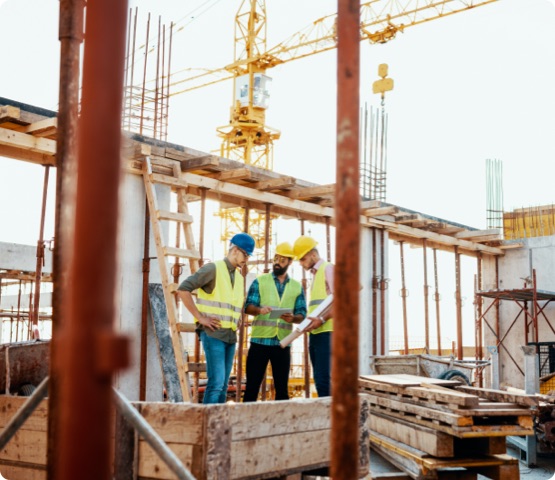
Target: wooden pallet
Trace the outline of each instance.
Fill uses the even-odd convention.
[[[496,480],[519,480],[518,460],[505,454],[491,455],[474,455],[467,457],[459,457],[448,459],[434,457],[420,450],[376,433],[370,433],[371,448],[391,463],[414,479],[419,480],[449,480],[453,478],[464,480],[475,479],[477,474]]]

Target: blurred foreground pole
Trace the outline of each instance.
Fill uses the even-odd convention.
[[[336,206],[335,212],[336,248],[335,279],[342,279],[334,284],[333,316],[336,320],[333,336],[332,355],[332,399],[331,474],[332,479],[352,480],[358,478],[359,454],[359,439],[358,428],[359,410],[358,387],[359,272],[360,229],[359,170],[359,88],[360,0],[339,0],[337,28],[338,42],[338,52],[337,135]]]
[[[59,408],[59,376],[55,370],[58,352],[55,347],[57,335],[64,322],[63,318],[68,269],[72,248],[70,235],[73,231],[77,154],[77,132],[79,105],[80,63],[80,50],[83,40],[84,0],[60,0],[59,19],[60,59],[59,102],[56,143],[56,189],[55,224],[53,258],[53,314],[50,362],[50,378],[48,388],[48,437],[47,460],[47,479],[52,480],[56,478],[57,455],[60,451],[59,444],[58,418]]]
[[[115,313],[114,296],[116,289],[117,254],[118,194],[120,177],[121,111],[122,101],[127,1],[89,0],[87,4],[81,112],[78,135],[77,187],[75,209],[75,228],[67,294],[64,300],[64,321],[56,339],[57,361],[55,368],[59,375],[59,402],[58,406],[60,450],[57,454],[56,478],[64,480],[108,480],[111,476],[111,435],[112,375],[115,370],[126,365],[128,360],[128,345],[125,339],[116,337],[112,329]]]

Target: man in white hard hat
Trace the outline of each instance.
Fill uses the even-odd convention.
[[[256,401],[268,364],[271,364],[273,380],[275,389],[275,400],[289,400],[288,385],[290,366],[290,347],[280,348],[280,341],[292,332],[292,323],[300,323],[306,315],[306,303],[304,293],[300,283],[288,276],[287,271],[293,260],[294,256],[293,249],[289,243],[284,242],[277,245],[273,261],[273,269],[271,273],[262,274],[255,279],[250,287],[245,304],[245,312],[256,317],[252,324],[251,341],[246,363],[246,388],[243,401],[248,402]],[[275,318],[271,318],[271,312],[277,308],[289,310]]]
[[[309,353],[311,361],[316,389],[319,397],[329,396],[331,391],[331,337],[333,330],[333,322],[331,308],[319,317],[311,317],[310,315],[327,296],[333,293],[334,271],[334,265],[321,259],[317,248],[317,241],[310,237],[302,235],[296,240],[293,247],[295,256],[303,268],[313,274],[308,311],[308,317],[313,322],[304,330],[310,333],[309,338]]]
[[[241,318],[244,301],[244,279],[240,271],[254,251],[255,241],[248,233],[238,233],[232,237],[228,254],[223,260],[205,264],[195,273],[182,282],[178,289],[178,294],[188,311],[193,315],[206,357],[208,383],[204,394],[203,403],[207,404],[218,403],[225,403],[227,393],[229,377],[232,369],[237,340],[236,331]],[[197,304],[193,301],[192,292],[198,288]]]

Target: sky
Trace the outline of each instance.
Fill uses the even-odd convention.
[[[495,3],[407,29],[386,45],[361,44],[361,101],[378,108],[381,99],[370,92],[380,63],[387,63],[396,88],[386,95],[385,107],[389,120],[388,133],[387,202],[477,228],[486,228],[485,159],[498,159],[503,162],[504,210],[554,203],[555,155],[555,2],[551,0],[501,0]],[[273,79],[270,107],[266,114],[267,124],[283,133],[275,146],[274,170],[322,185],[335,182],[335,152],[336,50],[283,64],[267,72]],[[0,30],[8,41],[0,42],[1,69],[10,72],[0,75],[0,96],[56,111],[58,94],[59,46],[57,27],[58,0],[0,0]],[[220,68],[233,61],[234,16],[240,5],[240,0],[131,0],[130,7],[139,6],[139,18],[144,28],[147,11],[164,23],[176,22],[172,60],[172,73],[187,68]],[[168,141],[210,152],[220,146],[214,130],[228,122],[233,87],[230,81],[171,97]],[[0,158],[0,240],[35,245],[38,234],[44,168]],[[337,10],[335,0],[267,0],[268,48],[279,43],[315,20]],[[53,235],[52,207],[55,175],[51,173],[46,239]],[[309,227],[322,234],[321,227]]]

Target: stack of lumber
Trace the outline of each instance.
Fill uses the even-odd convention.
[[[370,407],[370,436],[371,448],[414,479],[445,479],[453,476],[474,479],[478,473],[495,480],[502,476],[508,480],[519,478],[518,460],[506,455],[506,436],[520,435],[530,435],[534,433],[531,407],[538,402],[534,397],[492,390],[460,386],[460,382],[407,375],[362,375],[359,380],[360,392],[368,395]]]

